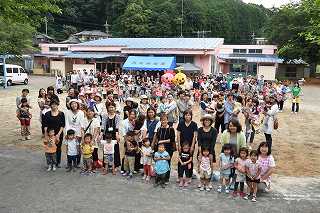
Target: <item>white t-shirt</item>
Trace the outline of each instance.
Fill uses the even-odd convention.
[[[117,142],[116,140],[112,140],[109,142],[108,142],[105,140],[101,140],[101,144],[103,145],[104,154],[114,154],[114,147]]]
[[[76,84],[78,81],[78,74],[71,74],[71,83]]]
[[[64,114],[65,114],[65,127],[66,131],[64,132],[67,132],[67,130],[72,129],[75,131],[75,136],[80,137],[81,137],[81,123],[82,125],[84,118],[85,120],[84,113],[84,112],[80,110],[79,109],[75,115],[71,110],[66,110]]]
[[[67,155],[72,156],[78,155],[78,150],[77,146],[79,145],[79,142],[75,139],[71,140],[65,140],[64,143],[68,148],[68,150]]]

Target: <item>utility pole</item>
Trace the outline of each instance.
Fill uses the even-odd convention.
[[[109,26],[110,26],[107,21],[106,19],[106,22],[104,26],[105,26],[105,31],[109,38]]]
[[[48,26],[48,21],[47,17],[44,17],[45,25],[45,34],[48,35],[48,27],[47,24]]]
[[[253,32],[252,31],[251,38],[251,40],[252,38],[251,43],[254,44],[255,37],[255,33]]]
[[[180,36],[182,39],[183,35],[183,24],[184,10],[184,0],[182,0],[181,14],[180,27]]]
[[[2,59],[3,63],[3,74],[4,88],[7,88],[7,78],[6,65],[5,67],[6,63],[6,56],[4,53],[2,56],[3,61]]]

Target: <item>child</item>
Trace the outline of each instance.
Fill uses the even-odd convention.
[[[54,129],[48,128],[47,130],[48,134],[48,138],[44,139],[43,143],[44,145],[46,159],[48,167],[47,171],[56,171],[56,152],[57,148],[56,144],[58,143],[57,138],[56,140]]]
[[[86,173],[84,172],[92,173],[92,164],[93,162],[92,155],[94,148],[92,144],[92,140],[93,138],[92,134],[88,133],[87,132],[84,136],[83,142],[81,145],[81,151],[83,155],[83,172]]]
[[[114,147],[117,142],[116,140],[112,140],[112,134],[108,133],[107,133],[105,137],[106,140],[101,140],[101,145],[103,145],[103,149],[104,161],[105,166],[103,169],[104,175],[108,174],[109,166],[112,166],[112,174],[115,175],[116,173],[115,174],[114,156]]]
[[[67,172],[70,172],[72,169],[74,173],[75,172],[77,167],[77,156],[79,155],[80,151],[79,145],[80,145],[78,140],[77,140],[75,136],[75,132],[73,129],[69,129],[65,138],[64,144],[66,145],[67,161],[68,164],[67,169],[68,169]]]
[[[134,171],[135,160],[135,156],[138,150],[138,145],[136,141],[134,141],[135,133],[134,131],[129,131],[126,136],[125,147],[125,151],[124,166],[124,170],[128,173],[123,173],[123,176],[128,176],[131,178],[132,178]]]
[[[231,150],[232,148],[230,144],[225,144],[223,147],[222,152],[224,152],[220,154],[220,176],[221,186],[219,186],[218,191],[218,192],[222,192],[222,187],[225,187],[225,192],[228,193],[229,193],[229,188],[228,186],[231,173],[231,168],[232,168],[234,163],[234,159],[232,155],[231,154]]]
[[[210,152],[209,153],[209,148],[205,147],[204,146],[201,150],[200,163],[200,175],[201,185],[200,189],[202,192],[205,188],[207,190],[205,191],[210,191],[210,189],[209,184],[212,172],[212,161],[209,156]]]
[[[124,102],[124,90],[123,86],[120,86],[118,90],[118,96],[120,104],[122,102]]]
[[[31,139],[30,134],[30,121],[32,117],[32,113],[31,115],[30,110],[31,107],[29,106],[27,98],[22,98],[21,100],[21,104],[20,104],[17,112],[17,116],[20,121],[21,127],[21,140],[29,140]]]
[[[252,192],[252,201],[255,202],[256,202],[257,185],[260,181],[260,177],[261,167],[259,163],[257,161],[258,157],[258,153],[256,150],[252,150],[250,153],[250,159],[247,160],[246,163],[245,167],[246,171],[246,179],[248,187],[247,188],[247,195],[243,198],[247,200],[248,200],[250,195],[251,195]]]
[[[149,182],[151,177],[151,173],[152,155],[153,151],[150,145],[150,141],[146,138],[143,140],[143,144],[141,149],[142,157],[143,158],[141,158],[144,170],[144,173],[143,180],[147,180],[145,181]]]
[[[192,176],[192,172],[191,167],[192,157],[190,153],[190,146],[188,142],[182,145],[182,150],[179,156],[178,163],[178,173],[179,183],[179,187],[186,187],[188,186]],[[183,177],[184,173],[186,177],[186,180],[184,181]]]
[[[165,145],[163,144],[159,144],[158,146],[158,150],[155,154],[154,157],[155,163],[155,167],[156,177],[155,186],[157,186],[160,184],[162,188],[165,188],[166,174],[170,169],[170,167],[168,161],[170,160],[170,156],[169,154],[165,149]]]
[[[248,152],[247,148],[243,148],[245,147],[239,149],[239,157],[235,161],[235,166],[236,170],[235,172],[236,176],[236,180],[234,189],[233,196],[236,197],[238,193],[241,197],[243,197],[245,196],[244,192],[244,184],[246,177],[246,173],[245,166],[247,159]],[[240,182],[240,191],[238,191],[238,188]]]

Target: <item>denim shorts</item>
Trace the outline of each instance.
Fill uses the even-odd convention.
[[[114,162],[114,154],[104,154],[104,163],[109,165],[112,166]]]

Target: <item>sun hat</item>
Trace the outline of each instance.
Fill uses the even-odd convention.
[[[213,116],[209,114],[206,114],[202,116],[200,120],[202,122],[205,120],[210,120],[213,124],[214,120]]]

